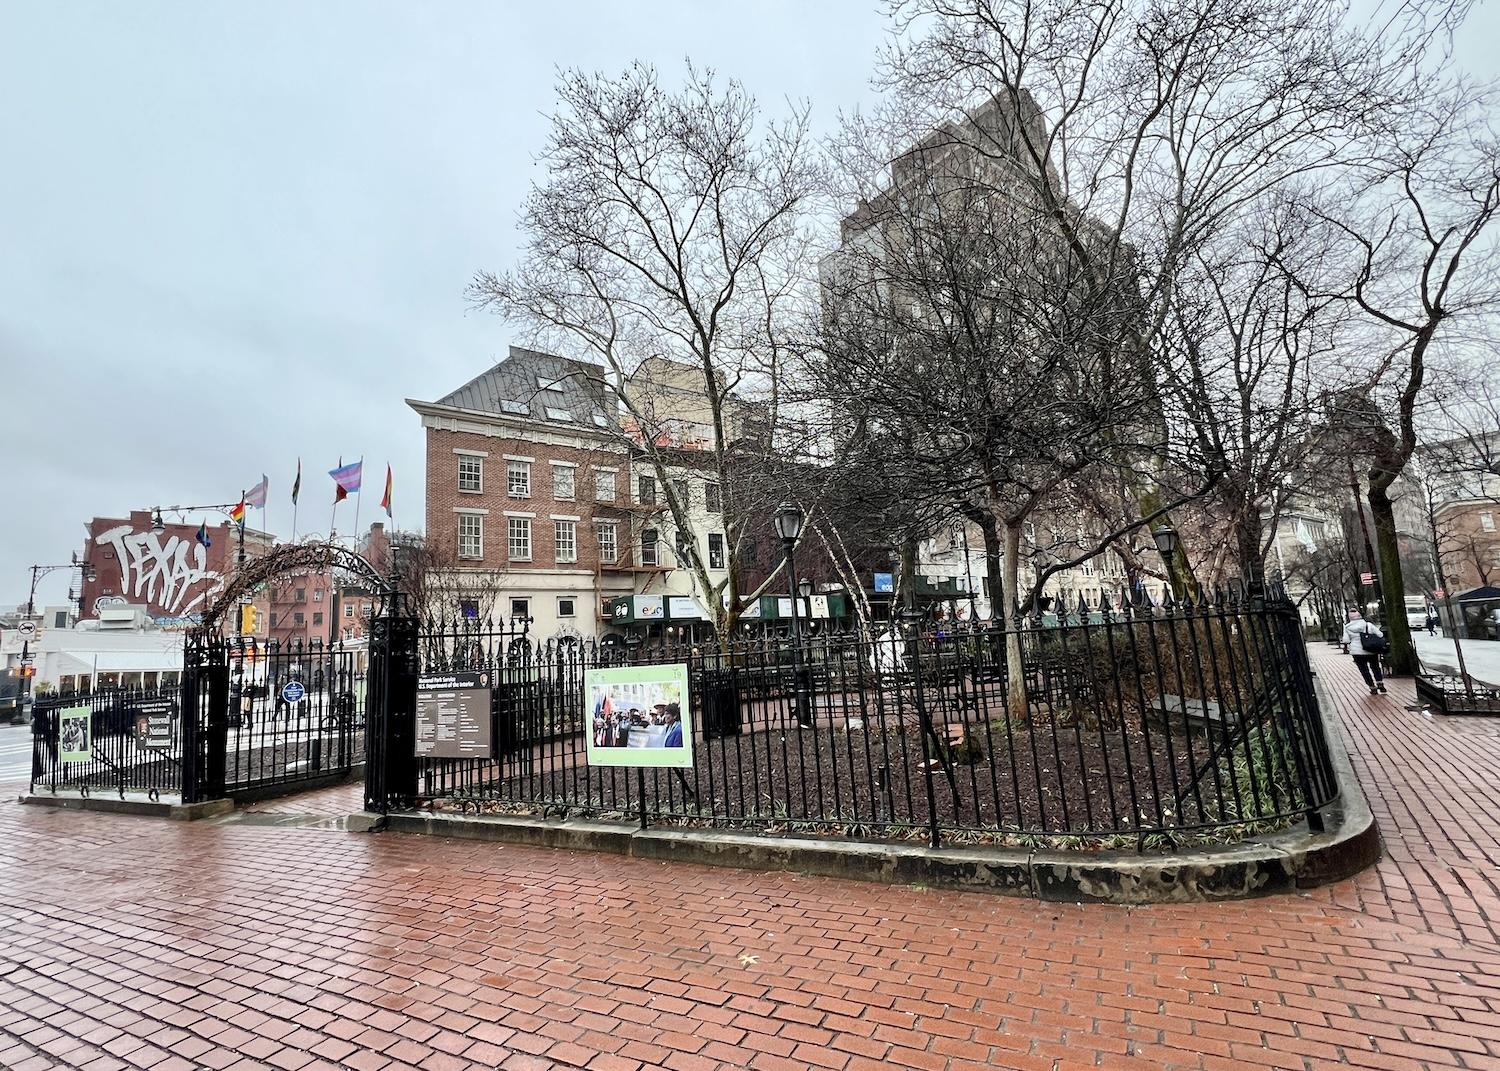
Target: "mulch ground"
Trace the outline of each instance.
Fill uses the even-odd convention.
[[[823,709],[812,727],[799,727],[790,709],[762,708],[753,711],[739,735],[696,740],[694,767],[681,773],[652,770],[645,774],[647,809],[654,817],[741,825],[773,832],[839,834],[865,838],[917,835],[928,828],[932,814],[943,831],[999,835],[1036,834],[1103,835],[1188,827],[1233,814],[1226,802],[1248,794],[1252,786],[1209,759],[1210,742],[1205,736],[1127,715],[1106,726],[1049,713],[1027,724],[961,719],[936,722],[929,736],[914,713],[852,716]],[[501,808],[530,805],[630,816],[639,810],[634,772],[588,766],[581,734],[557,738],[501,762],[428,762],[422,792],[442,806],[469,806],[488,799]],[[1288,797],[1268,795],[1285,807]]]

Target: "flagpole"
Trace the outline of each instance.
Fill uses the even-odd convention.
[[[362,499],[363,476],[362,465],[363,459],[361,455],[360,463],[360,490],[356,492],[356,502],[355,529],[353,535],[355,542],[355,549],[357,549],[360,536],[359,520],[360,506]]]

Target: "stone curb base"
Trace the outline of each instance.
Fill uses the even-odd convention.
[[[1371,811],[1353,773],[1334,708],[1319,688],[1341,798],[1323,811],[1325,832],[1313,833],[1304,825],[1283,833],[1234,845],[1173,854],[1085,853],[983,848],[928,848],[911,845],[767,837],[712,830],[665,828],[639,829],[632,823],[405,811],[384,816],[365,815],[359,825],[366,828],[626,855],[638,858],[801,873],[888,883],[987,891],[1048,901],[1135,904],[1217,901],[1288,892],[1336,882],[1373,864],[1380,856],[1379,834]]]
[[[153,801],[144,795],[132,796],[61,796],[32,794],[20,796],[19,800],[22,804],[130,815],[157,817],[187,821],[219,816],[234,811],[234,801],[227,799],[210,800],[188,805],[166,801]]]

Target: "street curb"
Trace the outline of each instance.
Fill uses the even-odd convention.
[[[1330,752],[1341,791],[1338,801],[1323,810],[1325,832],[1313,833],[1303,826],[1284,833],[1218,848],[1150,856],[1122,852],[1084,853],[988,848],[927,848],[914,845],[772,837],[712,830],[661,827],[641,830],[634,823],[416,811],[393,812],[385,816],[385,831],[616,854],[645,859],[724,866],[761,871],[778,870],[891,884],[909,884],[1029,897],[1044,901],[1137,904],[1223,901],[1294,891],[1339,881],[1375,863],[1381,852],[1375,820],[1349,762],[1344,737],[1333,708],[1319,686],[1320,705],[1326,712]]]
[[[149,817],[166,818],[170,820],[189,821],[219,816],[234,810],[234,801],[227,799],[212,800],[186,805],[140,798],[120,798],[116,796],[58,796],[33,794],[21,796],[18,801],[25,805]]]

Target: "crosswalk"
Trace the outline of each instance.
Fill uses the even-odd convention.
[[[0,785],[8,785],[15,782],[28,780],[30,775],[32,748],[32,738],[30,726],[0,726]]]

